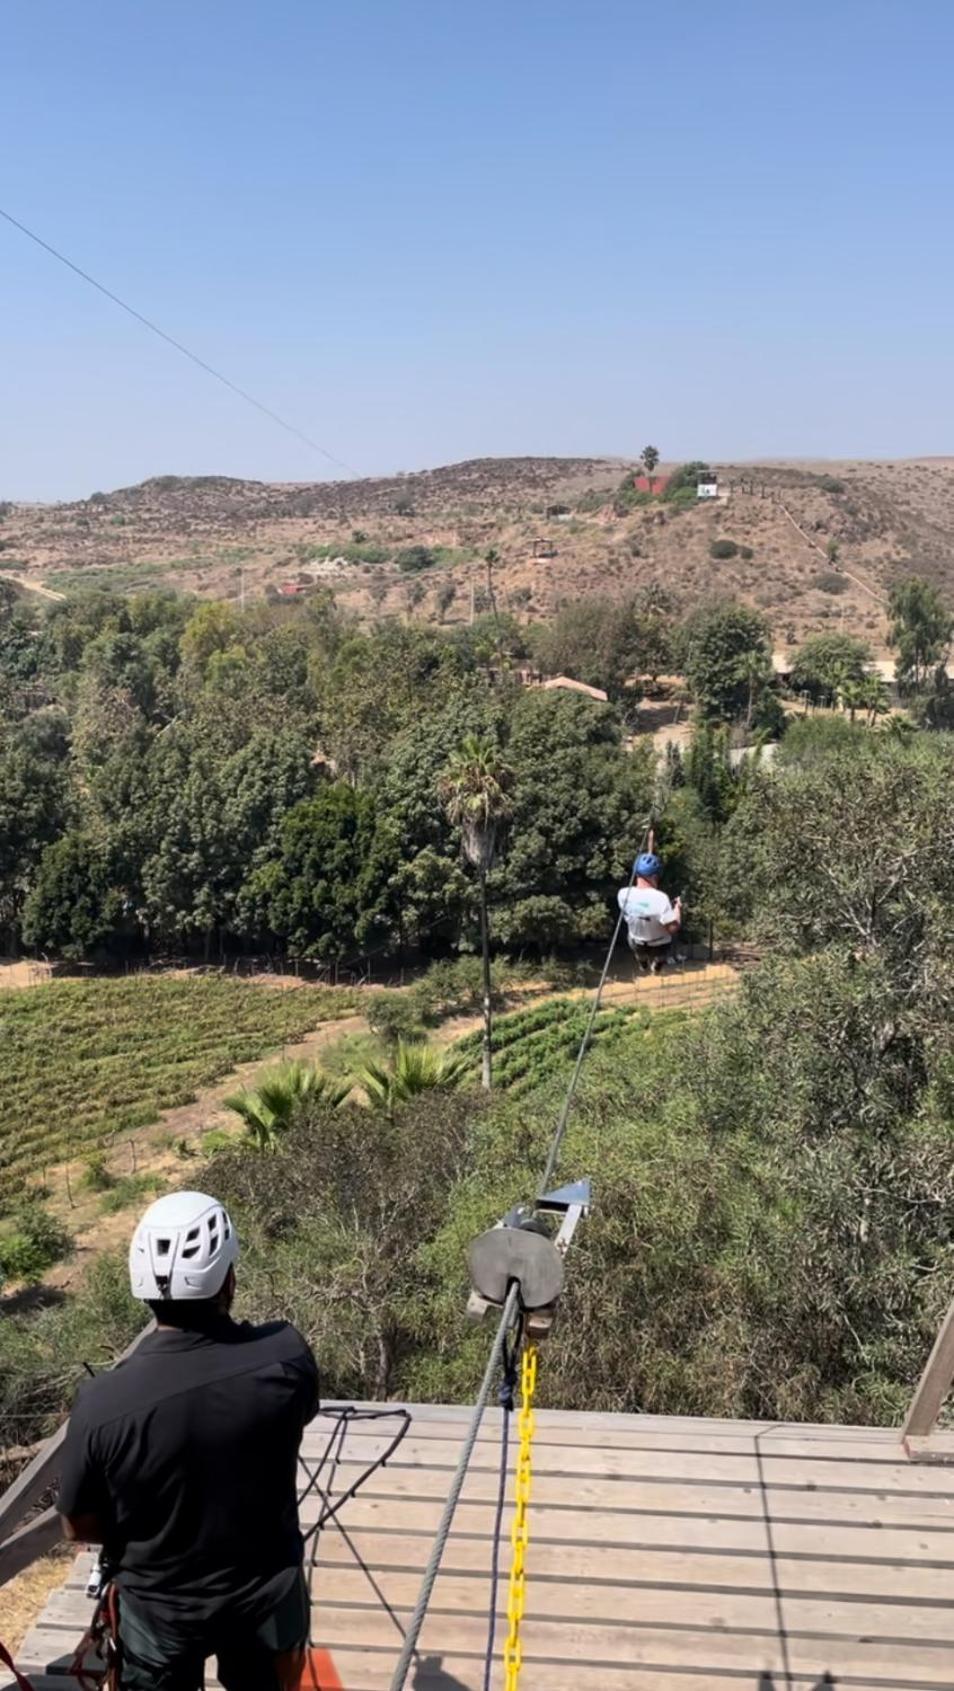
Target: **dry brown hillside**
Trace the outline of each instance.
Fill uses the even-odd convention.
[[[884,592],[897,574],[917,570],[944,584],[954,600],[954,459],[719,465],[720,481],[732,485],[729,499],[680,511],[658,501],[619,517],[611,499],[628,465],[616,459],[481,459],[399,477],[312,484],[269,484],[218,477],[161,477],[80,502],[46,506],[12,505],[0,525],[0,567],[53,590],[108,581],[120,589],[166,584],[199,594],[251,598],[289,583],[323,582],[350,608],[365,616],[399,613],[453,622],[469,616],[472,587],[480,608],[486,549],[496,547],[498,603],[522,617],[547,616],[562,600],[593,592],[619,594],[662,581],[685,606],[716,591],[738,595],[768,612],[782,646],[833,623],[884,644]],[[436,562],[416,573],[401,567],[400,554],[415,545],[436,549]],[[717,562],[709,553],[715,540],[730,540],[752,553]],[[825,555],[832,540],[839,550],[835,571]]]

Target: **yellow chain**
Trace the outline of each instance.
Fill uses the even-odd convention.
[[[517,1691],[522,1659],[520,1632],[525,1606],[525,1555],[529,1538],[527,1510],[530,1499],[532,1479],[532,1442],[534,1430],[533,1402],[537,1377],[537,1347],[531,1344],[524,1348],[521,1375],[521,1407],[518,1418],[519,1448],[515,1481],[515,1508],[511,1536],[513,1554],[509,1584],[508,1607],[509,1632],[504,1648],[505,1691]]]

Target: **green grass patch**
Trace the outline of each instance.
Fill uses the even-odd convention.
[[[556,1068],[574,1059],[590,1017],[591,1003],[580,999],[556,999],[497,1019],[493,1030],[494,1080],[499,1087],[518,1094],[528,1092],[550,1080]],[[592,1031],[592,1044],[606,1048],[624,1040],[653,1039],[685,1018],[684,1010],[649,1012],[644,1006],[611,1006],[599,1010]],[[466,1054],[475,1068],[479,1064],[482,1033],[480,1029],[460,1039],[452,1049]]]
[[[354,993],[308,986],[286,991],[211,975],[190,978],[148,977],[56,983],[0,997],[0,1076],[7,1090],[8,1105],[0,1130],[0,1187],[7,1187],[53,1163],[100,1150],[113,1136],[151,1124],[164,1108],[190,1102],[199,1090],[241,1063],[257,1060],[325,1020],[348,1013],[355,1005]]]

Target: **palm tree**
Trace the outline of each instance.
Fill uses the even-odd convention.
[[[485,560],[487,575],[487,592],[489,604],[494,620],[496,634],[498,667],[503,669],[503,639],[494,586],[493,573],[494,567],[499,561],[499,551],[494,547],[490,547],[485,554]]]
[[[654,446],[645,446],[640,455],[640,460],[647,478],[650,494],[653,490],[653,476],[659,462],[660,456],[659,450]]]
[[[351,1084],[334,1081],[314,1065],[299,1061],[291,1061],[264,1073],[255,1088],[230,1095],[223,1100],[224,1104],[244,1121],[249,1136],[260,1150],[272,1149],[287,1132],[305,1103],[322,1103],[333,1108],[343,1103],[351,1089]]]
[[[854,724],[856,711],[867,707],[867,686],[865,681],[853,678],[843,680],[839,687],[839,696],[842,709],[847,711],[850,723]]]
[[[491,1044],[492,1026],[487,877],[494,858],[499,830],[512,811],[508,792],[514,777],[493,741],[469,734],[449,760],[440,781],[440,794],[449,821],[460,828],[463,854],[477,873],[479,886],[483,979],[484,1032],[482,1058],[482,1083],[485,1088],[491,1087]]]
[[[766,652],[757,648],[752,648],[744,653],[740,661],[740,673],[747,686],[747,705],[744,725],[747,732],[751,729],[756,703],[769,678],[770,668]]]
[[[453,1052],[442,1052],[421,1042],[399,1042],[388,1065],[376,1062],[368,1063],[355,1077],[355,1083],[363,1089],[371,1105],[392,1112],[395,1106],[426,1091],[455,1088],[469,1071],[466,1055]]]
[[[873,727],[877,718],[886,714],[888,710],[887,689],[880,677],[874,674],[864,676],[861,684],[862,704],[867,713],[867,727]]]

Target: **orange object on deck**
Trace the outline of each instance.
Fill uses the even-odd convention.
[[[307,1654],[299,1685],[299,1691],[344,1691],[344,1687],[335,1667],[330,1652],[322,1648],[310,1648]]]

